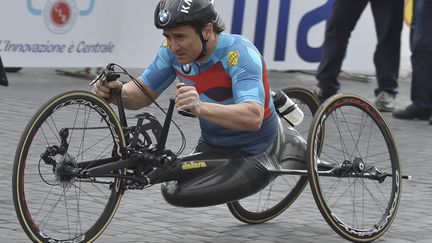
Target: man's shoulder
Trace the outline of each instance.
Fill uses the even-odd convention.
[[[174,63],[175,59],[174,55],[172,53],[169,48],[166,39],[159,47],[156,57],[154,61],[155,62],[160,61],[158,62],[162,61],[163,63],[170,64]]]
[[[223,48],[229,49],[236,48],[242,48],[247,47],[254,46],[250,40],[246,37],[241,35],[235,34],[221,33],[220,36],[219,40],[221,43],[220,47]]]
[[[236,67],[244,65],[237,65],[241,63],[245,64],[251,62],[260,62],[261,58],[260,57],[261,55],[254,45],[244,36],[240,35],[232,34],[223,34],[220,39],[221,43],[219,50],[221,60],[223,60],[225,64],[226,68]]]

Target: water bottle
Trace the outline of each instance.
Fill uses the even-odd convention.
[[[300,108],[283,92],[279,90],[275,90],[277,91],[271,91],[271,96],[272,96],[275,107],[279,115],[284,118],[293,126],[299,125],[302,121],[304,117],[304,114]]]

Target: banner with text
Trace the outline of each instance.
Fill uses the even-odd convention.
[[[153,24],[154,7],[159,0],[130,0],[126,1],[106,0],[0,0],[0,54],[6,66],[35,67],[93,67],[102,66],[111,61],[127,67],[146,67],[153,59],[158,47],[163,41],[162,31],[155,28]],[[312,0],[216,0],[216,8],[225,23],[227,32],[245,35],[256,45],[263,55],[269,68],[285,70],[292,69],[316,69],[320,59],[326,21],[330,12],[333,0]],[[374,71],[372,57],[376,42],[374,25],[370,9],[367,8],[352,35],[343,69],[358,71]],[[408,56],[408,48],[403,47],[403,56]],[[405,40],[408,34],[404,34],[404,45],[407,45]]]

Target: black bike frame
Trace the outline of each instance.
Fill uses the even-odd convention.
[[[134,180],[141,183],[148,184],[155,184],[167,181],[178,180],[188,177],[192,177],[201,173],[219,169],[235,157],[225,156],[218,154],[198,153],[177,158],[174,154],[165,152],[165,147],[171,122],[175,104],[174,100],[170,98],[170,103],[162,130],[156,147],[149,150],[149,152],[132,158],[110,158],[84,162],[80,162],[78,165],[81,170],[79,177],[83,178],[106,177],[114,177]],[[138,178],[134,176],[129,176],[118,174],[113,174],[110,172],[126,169],[140,167],[138,166],[157,167],[154,171],[144,178]],[[116,90],[114,93],[116,97],[120,122],[123,128],[127,127],[123,103],[119,102],[121,99],[121,90]],[[127,137],[126,142],[132,138]],[[127,148],[120,148],[125,150]]]
[[[127,158],[120,159],[112,158],[93,161],[83,162],[78,165],[81,170],[79,177],[83,178],[110,177],[129,179],[141,183],[142,186],[149,185],[186,178],[190,178],[214,170],[219,170],[227,163],[234,158],[229,156],[221,157],[217,154],[199,153],[177,158],[172,152],[168,154],[165,148],[175,103],[171,98],[170,103],[162,129],[156,147],[141,155],[131,158]],[[152,172],[145,176],[141,177],[117,174],[113,174],[112,171],[116,171],[133,168],[140,168],[144,167],[153,168]],[[127,124],[121,94],[121,90],[116,90],[114,93],[116,97],[120,122],[123,128],[127,128]],[[307,169],[282,169],[280,170],[267,170],[268,173],[276,175],[280,174],[308,176]],[[340,168],[334,168],[328,163],[323,162],[319,167],[319,174],[323,176],[338,176],[334,171]],[[358,174],[354,177],[361,177],[381,181],[392,174],[378,174],[365,173]],[[188,170],[187,166],[195,168]],[[127,142],[132,138],[126,137]],[[126,150],[128,148],[120,148]]]

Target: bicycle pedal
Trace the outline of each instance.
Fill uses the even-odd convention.
[[[135,183],[127,185],[127,189],[132,190],[142,190],[144,189],[144,185],[138,183]]]
[[[132,186],[130,186],[129,185],[128,190],[139,190],[140,188],[136,185]]]

